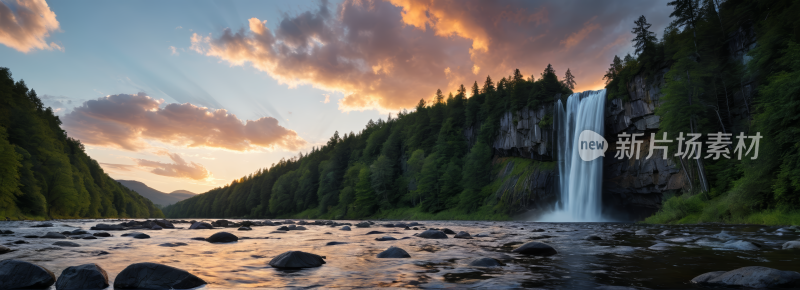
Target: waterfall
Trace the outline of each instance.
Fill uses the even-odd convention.
[[[601,221],[602,173],[602,158],[598,158],[591,161],[585,161],[581,159],[578,152],[579,136],[584,130],[590,130],[604,136],[604,113],[606,94],[606,89],[595,91],[587,91],[572,94],[567,100],[566,109],[560,99],[555,105],[554,119],[557,138],[557,154],[559,178],[559,187],[561,194],[561,198],[552,212],[541,217],[538,221],[559,222],[584,222]]]

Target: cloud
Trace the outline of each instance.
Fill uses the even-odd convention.
[[[153,169],[149,172],[159,175],[171,177],[191,179],[194,180],[204,180],[212,178],[211,174],[203,165],[193,162],[186,162],[181,156],[176,153],[170,153],[166,152],[167,156],[175,163],[167,163],[142,159],[136,159],[137,166]]]
[[[628,41],[633,38],[630,30],[635,19],[644,12],[656,33],[669,22],[666,1],[618,1],[610,2],[542,1],[380,0],[346,0],[334,7],[323,1],[316,9],[293,15],[286,15],[270,28],[264,20],[250,18],[246,27],[205,34],[192,34],[191,49],[207,56],[217,58],[233,66],[250,65],[288,86],[307,85],[345,95],[339,102],[339,108],[345,111],[375,108],[392,109],[413,107],[421,98],[431,99],[437,89],[453,91],[461,84],[468,86],[475,81],[482,83],[488,74],[496,81],[518,68],[525,74],[537,76],[551,62],[561,76],[570,67],[578,80],[577,90],[592,89],[601,79],[614,54],[625,53],[616,44],[621,36]]]
[[[164,101],[151,98],[143,93],[134,95],[126,94],[111,95],[95,100],[87,101],[63,117],[64,127],[70,135],[86,144],[119,148],[127,150],[136,151],[148,148],[147,139],[180,146],[221,148],[238,151],[258,150],[265,148],[282,148],[293,152],[307,143],[293,131],[280,126],[277,119],[270,117],[244,121],[223,109],[211,110],[188,103],[180,104],[163,104]]]
[[[15,49],[21,52],[26,53],[34,49],[58,50],[63,51],[63,47],[53,42],[47,43],[46,39],[52,31],[60,31],[60,25],[56,18],[55,14],[44,0],[16,0],[15,2],[9,1],[0,1],[0,43]]]
[[[179,53],[177,51],[176,47],[172,46],[169,46],[169,50],[170,49],[172,55],[179,55]]]
[[[322,103],[326,103],[326,104],[330,102],[330,94],[323,94],[324,98],[325,97],[324,101],[322,101]]]

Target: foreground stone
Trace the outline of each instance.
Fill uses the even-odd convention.
[[[304,252],[300,251],[289,251],[281,254],[272,259],[268,264],[273,267],[277,268],[294,269],[305,268],[318,267],[327,262],[323,261],[324,257],[314,254]]]
[[[529,242],[512,251],[513,252],[527,255],[540,256],[550,256],[554,255],[558,253],[554,248],[546,244],[539,242]]]
[[[226,232],[218,232],[209,237],[205,239],[207,242],[214,243],[220,243],[235,242],[239,240],[240,239],[236,236],[230,233]]]
[[[107,272],[96,264],[91,263],[78,266],[72,266],[65,269],[58,278],[56,284],[56,289],[61,290],[72,290],[95,289],[104,289],[109,286]]]
[[[65,247],[80,247],[80,245],[76,243],[67,241],[60,241],[53,243],[53,245]]]
[[[503,263],[502,263],[497,260],[492,258],[488,258],[484,257],[485,258],[481,258],[471,261],[473,262],[470,262],[469,266],[478,267],[492,267],[503,266]]]
[[[800,249],[800,241],[791,241],[787,242],[782,245],[782,249]]]
[[[444,232],[436,230],[427,230],[423,232],[418,234],[418,237],[429,239],[446,239],[448,238],[446,234]]]
[[[351,228],[348,226],[342,226],[344,227],[340,228],[340,230],[345,231],[351,231]]]
[[[596,235],[589,235],[585,237],[584,240],[592,241],[595,240],[602,240],[602,238]]]
[[[400,248],[392,246],[386,250],[380,253],[375,257],[379,258],[410,258],[411,256],[404,250]]]
[[[94,233],[93,236],[100,237],[111,237],[111,234],[110,234],[106,232],[97,232],[99,233]]]
[[[4,246],[0,245],[0,254],[4,254],[12,251],[12,250]],[[20,244],[22,243],[17,243],[20,241],[14,242],[16,244]],[[22,242],[24,242],[23,240]],[[27,243],[26,241],[25,243]]]
[[[55,277],[53,273],[46,269],[35,264],[18,260],[4,260],[0,262],[0,289],[21,289],[44,288],[48,288],[55,283]]]
[[[197,223],[193,223],[189,228],[190,229],[213,229],[213,228],[210,224],[202,222],[195,222]]]
[[[468,233],[464,231],[461,231],[456,234],[455,234],[454,238],[468,239],[472,239],[471,235]]]
[[[706,286],[731,286],[757,288],[794,287],[800,287],[800,273],[793,271],[785,271],[759,266],[752,266],[750,267],[745,267],[726,272],[721,271],[705,273],[694,278],[690,281],[694,284]]]
[[[138,263],[130,265],[117,275],[114,282],[114,289],[186,289],[198,287],[207,283],[204,280],[186,271],[176,268],[164,265],[153,263]]]
[[[149,235],[142,233],[141,233],[134,235],[133,238],[138,239],[149,239],[150,237]]]

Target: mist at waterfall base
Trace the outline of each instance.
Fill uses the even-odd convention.
[[[554,114],[554,127],[556,134],[556,155],[558,164],[560,199],[553,207],[551,211],[543,214],[536,220],[542,222],[601,222],[612,221],[602,216],[602,177],[603,157],[588,161],[580,159],[578,147],[580,133],[586,130],[590,130],[600,135],[604,135],[604,112],[606,96],[606,89],[594,91],[585,91],[568,96],[566,108],[560,99],[555,103]]]

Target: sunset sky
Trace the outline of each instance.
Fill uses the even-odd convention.
[[[0,66],[10,68],[15,80],[24,80],[60,117],[69,136],[82,140],[89,154],[115,179],[135,179],[164,192],[183,189],[201,193],[325,143],[334,132],[360,132],[366,123],[432,98],[437,88],[447,93],[462,84],[469,88],[475,80],[482,84],[488,74],[496,81],[518,68],[527,76],[538,76],[549,62],[561,78],[568,67],[577,79],[576,91],[603,88],[602,77],[614,55],[633,53],[631,45],[633,21],[644,14],[659,38],[669,22],[669,1],[468,1],[397,0],[377,1],[84,1],[0,0]]]

